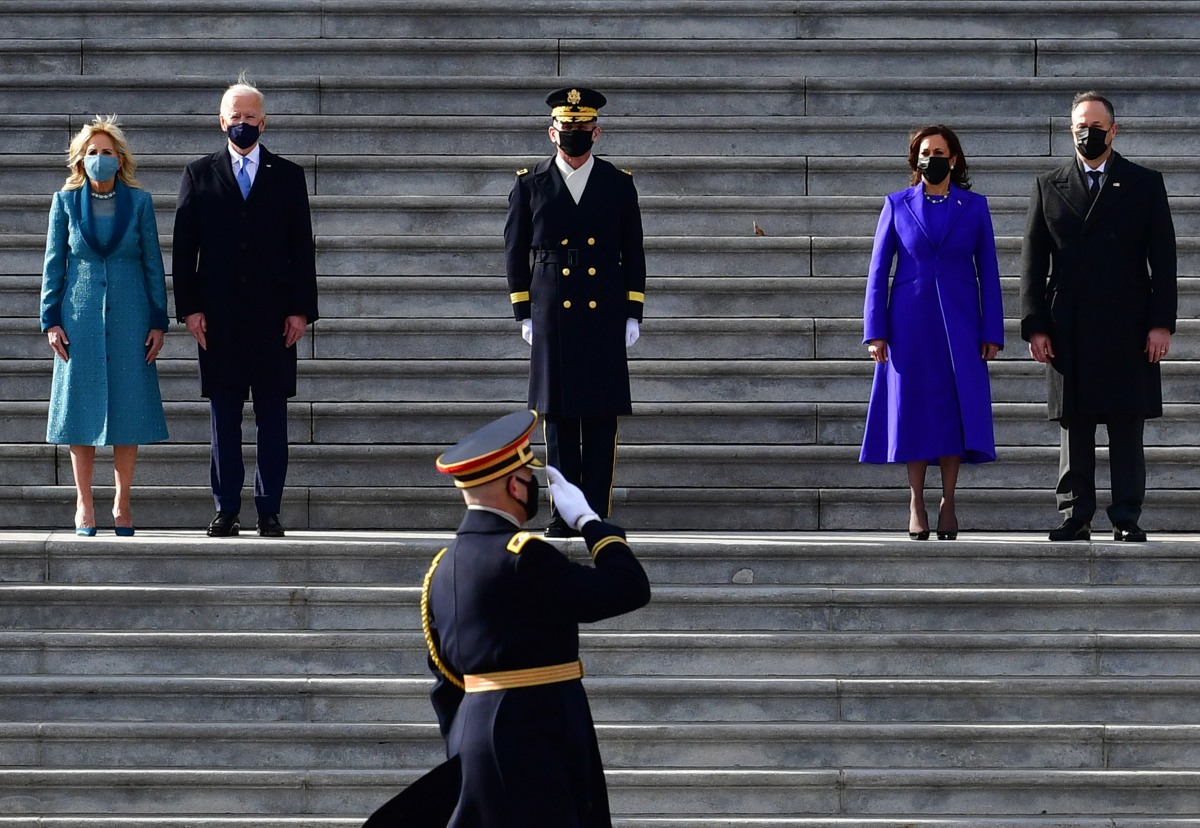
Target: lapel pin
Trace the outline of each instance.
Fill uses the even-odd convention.
[[[1120,182],[1114,181],[1111,185],[1115,188],[1120,186]]]

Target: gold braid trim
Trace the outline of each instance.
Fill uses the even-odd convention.
[[[432,661],[442,675],[453,685],[459,689],[465,691],[465,685],[461,679],[450,672],[440,657],[433,641],[429,611],[429,593],[433,574],[447,548],[443,548],[434,558],[424,578],[420,602],[422,627],[427,648]]]

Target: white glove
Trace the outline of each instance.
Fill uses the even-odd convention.
[[[629,348],[637,342],[640,336],[640,326],[636,319],[629,318],[626,325],[625,340],[626,347]]]
[[[588,503],[584,494],[578,487],[566,480],[559,470],[547,464],[545,468],[549,483],[548,490],[556,510],[568,524],[577,530],[581,529],[582,525],[592,519],[599,519],[597,515]]]
[[[531,346],[533,341],[533,325],[531,319],[525,319],[521,321],[521,335],[525,342]]]

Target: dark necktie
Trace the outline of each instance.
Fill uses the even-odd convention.
[[[1095,200],[1100,190],[1100,183],[1102,175],[1102,172],[1098,170],[1089,170],[1087,173],[1091,180],[1090,191],[1090,198],[1093,202]]]

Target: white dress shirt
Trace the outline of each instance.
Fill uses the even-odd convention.
[[[252,187],[259,167],[261,145],[256,143],[253,148],[247,155],[243,156],[232,148],[227,146],[231,159],[232,166],[235,178],[236,180],[239,169],[244,165]]]
[[[586,187],[591,171],[594,166],[594,156],[590,155],[584,164],[578,169],[573,169],[560,155],[556,154],[555,162],[574,201],[578,204]]]

